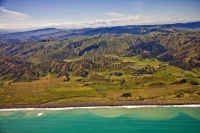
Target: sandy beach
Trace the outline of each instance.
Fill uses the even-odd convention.
[[[0,105],[0,109],[4,109],[19,108],[57,108],[74,107],[89,107],[106,106],[125,106],[142,105],[164,105],[162,106],[169,105],[196,105],[200,104],[200,101],[189,101],[184,100],[172,101],[173,100],[167,101],[168,100],[164,101],[97,101],[79,102],[75,102],[57,103],[52,103],[36,104],[24,105],[10,104]]]

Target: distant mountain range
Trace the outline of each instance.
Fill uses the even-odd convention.
[[[32,80],[37,79],[41,76],[45,76],[49,72],[56,73],[60,75],[67,75],[68,71],[74,70],[82,72],[84,68],[88,68],[95,69],[99,67],[98,63],[88,60],[84,60],[73,64],[78,67],[72,67],[73,63],[68,66],[63,60],[79,58],[79,60],[87,58],[103,57],[109,55],[124,57],[139,56],[142,58],[155,58],[161,61],[189,70],[200,67],[200,22],[193,22],[191,23],[182,23],[162,25],[154,25],[124,26],[95,28],[75,29],[67,30],[51,28],[35,30],[23,32],[19,32],[0,35],[0,75],[6,79],[23,80],[28,77]],[[105,69],[110,62],[103,62]],[[83,65],[80,69],[77,64],[81,64]]]
[[[182,31],[188,30],[192,30],[199,29],[200,27],[200,22],[192,22],[188,23],[178,23],[174,24],[154,25],[130,25],[126,26],[106,27],[94,28],[74,29],[67,29],[69,30],[64,29],[60,29],[50,28],[34,30],[22,32],[18,32],[5,34],[0,34],[0,40],[8,40],[16,42],[22,40],[41,40],[41,39],[50,37],[55,38],[62,38],[78,36],[86,36],[90,35],[90,36],[98,34],[125,34],[123,33],[132,34],[138,34],[136,35],[144,34],[148,34],[152,32],[172,33]]]

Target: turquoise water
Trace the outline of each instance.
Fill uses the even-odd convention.
[[[0,111],[0,133],[200,133],[200,107],[193,108],[189,107],[180,108],[170,107],[156,107],[150,108],[144,107],[146,108],[130,108],[132,109],[124,108],[105,108],[83,109],[57,110],[39,110],[7,111]],[[44,113],[40,116],[38,116],[38,113]]]

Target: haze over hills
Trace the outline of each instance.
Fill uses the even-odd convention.
[[[20,82],[39,82],[44,78],[45,84],[41,83],[45,89],[46,83],[52,83],[54,87],[56,85],[51,82],[55,79],[61,82],[58,86],[62,86],[63,82],[73,84],[72,88],[77,82],[81,87],[85,86],[95,88],[95,92],[103,97],[110,94],[113,89],[117,89],[116,92],[119,96],[126,92],[125,90],[120,93],[121,89],[127,89],[133,95],[132,89],[139,88],[172,88],[165,97],[171,96],[174,91],[174,87],[182,85],[187,90],[193,88],[191,93],[183,91],[180,97],[184,97],[184,93],[193,98],[200,98],[199,93],[198,85],[200,81],[199,77],[200,71],[200,22],[193,22],[191,23],[182,23],[162,25],[149,25],[106,27],[96,28],[74,29],[68,30],[51,28],[22,32],[13,33],[0,35],[0,76],[1,86],[8,88]],[[3,99],[2,103],[10,101],[6,98],[7,92],[2,91]],[[68,94],[62,94],[54,99],[67,98]],[[95,97],[92,92],[88,92],[88,97]],[[82,97],[82,94],[77,93],[78,97]],[[48,97],[45,102],[53,99]],[[154,98],[160,98],[160,93]],[[141,97],[135,96],[136,99],[142,99]],[[28,101],[33,103],[39,101]],[[49,97],[49,90],[46,92]],[[61,92],[65,93],[65,91],[61,89]],[[175,95],[179,95],[178,90]],[[108,99],[114,97],[113,94]],[[194,83],[198,86],[193,87]]]
[[[35,30],[22,32],[18,32],[7,34],[0,35],[0,40],[13,39],[32,39],[32,37],[34,37],[38,39],[39,41],[40,37],[55,37],[60,38],[76,36],[83,36],[101,34],[125,34],[123,33],[132,34],[148,34],[152,32],[172,33],[180,31],[191,30],[198,30],[200,27],[200,22],[191,22],[189,23],[178,23],[174,24],[156,25],[132,25],[126,26],[106,27],[94,28],[74,29],[67,29],[69,30],[61,29],[50,28]]]

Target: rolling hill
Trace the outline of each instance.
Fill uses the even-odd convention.
[[[48,28],[30,31],[5,34],[0,35],[0,92],[2,96],[1,101],[2,104],[11,103],[25,104],[30,103],[45,103],[51,101],[60,101],[77,100],[81,101],[86,97],[91,100],[138,100],[160,100],[165,99],[178,100],[182,99],[187,100],[199,100],[200,66],[200,22],[195,22],[191,23],[185,23],[161,25],[151,25],[127,26],[109,27],[78,29],[70,29],[72,30]],[[22,85],[27,84],[34,95],[29,95]],[[19,92],[23,93],[28,96],[24,101],[17,96]],[[37,97],[35,93],[36,88],[41,88],[41,97]],[[84,88],[88,91],[80,90],[78,89]],[[66,90],[69,86],[70,92]],[[17,88],[18,92],[13,88]],[[153,88],[151,92],[150,88]]]

